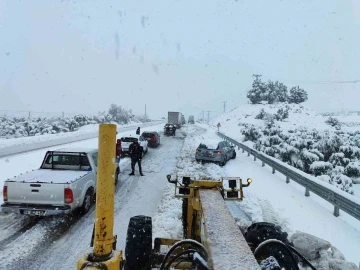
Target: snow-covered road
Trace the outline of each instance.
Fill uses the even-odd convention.
[[[304,189],[295,183],[286,184],[284,176],[277,173],[272,175],[271,169],[267,167],[263,168],[260,162],[255,162],[245,154],[237,150],[237,158],[228,162],[223,168],[213,164],[200,164],[194,161],[195,150],[200,142],[217,142],[221,139],[212,131],[207,131],[195,126],[184,127],[188,134],[183,145],[183,134],[178,133],[176,138],[170,138],[162,137],[162,145],[157,149],[150,149],[149,154],[143,159],[143,165],[145,177],[129,176],[129,161],[125,159],[120,162],[123,169],[120,179],[120,185],[116,186],[115,221],[114,233],[118,235],[118,248],[123,249],[125,241],[128,222],[131,216],[142,214],[152,216],[154,224],[154,237],[171,237],[178,238],[182,234],[180,200],[173,198],[173,185],[167,183],[165,176],[169,173],[178,173],[203,177],[218,179],[222,176],[241,176],[245,181],[247,177],[253,178],[253,183],[248,187],[244,189],[244,202],[228,202],[229,208],[241,227],[246,227],[252,222],[267,221],[282,226],[283,230],[288,232],[289,236],[297,230],[312,234],[328,241],[345,255],[346,260],[359,264],[360,230],[359,222],[342,212],[340,217],[332,216],[332,206],[312,194],[309,198],[304,196]],[[86,216],[80,219],[62,218],[47,218],[29,226],[29,230],[22,229],[17,235],[9,238],[11,242],[0,247],[0,269],[73,269],[79,256],[88,249],[93,228],[94,214],[93,208]],[[22,228],[24,222],[32,222],[13,218],[13,227]],[[0,226],[0,236],[7,232],[5,228]]]
[[[78,259],[89,247],[93,228],[94,216],[94,207],[85,217],[79,219],[56,217],[46,218],[40,221],[26,232],[21,234],[11,242],[2,248],[0,258],[0,269],[27,269],[73,269]],[[120,178],[120,185],[116,186],[115,205],[115,218],[114,233],[118,235],[118,248],[124,249],[128,222],[130,217],[138,214],[153,216],[155,215],[165,187],[167,183],[166,174],[172,171],[177,162],[177,157],[182,147],[184,136],[181,132],[178,132],[176,138],[161,136],[161,144],[159,148],[149,150],[148,154],[143,158],[143,169],[144,177],[140,177],[136,168],[135,176],[128,176],[130,171],[128,158],[121,161],[122,172]],[[83,142],[83,146],[92,146],[87,142]]]

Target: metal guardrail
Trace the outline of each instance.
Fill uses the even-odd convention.
[[[329,187],[328,189],[325,185],[321,185],[312,180],[313,176],[305,177],[303,172],[299,173],[297,168],[288,168],[287,166],[283,165],[284,163],[280,161],[276,161],[266,155],[239,142],[231,138],[220,132],[217,132],[217,135],[230,143],[247,152],[248,156],[253,155],[255,162],[257,158],[262,161],[262,166],[266,166],[264,165],[267,164],[273,169],[274,174],[277,170],[286,176],[286,183],[290,183],[290,178],[305,188],[305,196],[310,196],[310,191],[314,193],[323,199],[334,205],[334,210],[333,214],[337,217],[340,215],[339,211],[340,209],[344,211],[359,220],[360,220],[360,199],[354,196],[354,201],[347,197],[351,196],[345,192],[340,190],[336,192]]]

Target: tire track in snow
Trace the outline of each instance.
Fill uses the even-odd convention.
[[[119,183],[116,188],[115,199],[115,220],[114,229],[127,228],[128,220],[123,214],[135,215],[131,211],[133,201],[131,197],[139,198],[137,202],[141,207],[143,192],[152,197],[152,194],[145,185],[149,185],[148,180],[155,185],[159,180],[164,182],[166,175],[160,175],[162,179],[155,175],[167,169],[167,163],[169,151],[176,156],[182,144],[178,140],[174,141],[172,138],[162,139],[162,144],[158,151],[150,149],[148,154],[143,158],[143,168],[145,177],[136,176],[138,169],[133,177],[128,176],[130,169],[130,159],[123,159]],[[56,240],[46,244],[44,248],[37,250],[15,262],[5,269],[7,270],[36,269],[73,269],[78,259],[84,252],[89,250],[94,221],[94,207],[84,218],[73,224],[71,228],[62,233]],[[126,236],[126,229],[122,229],[120,234],[118,234],[118,248],[122,248],[124,244],[123,240]],[[162,156],[163,165],[156,159],[158,155]],[[157,192],[162,192],[159,188]],[[160,201],[160,197],[155,199]]]

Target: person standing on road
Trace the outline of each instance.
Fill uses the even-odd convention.
[[[219,132],[219,128],[221,127],[220,121],[217,125],[217,128]]]
[[[138,141],[134,141],[129,147],[129,155],[131,159],[131,166],[132,172],[128,175],[134,175],[135,165],[137,163],[138,163],[139,171],[141,176],[144,176],[142,172],[141,161],[144,151],[142,146],[140,145]]]
[[[136,134],[139,135],[140,135],[140,127],[138,127],[136,131]]]

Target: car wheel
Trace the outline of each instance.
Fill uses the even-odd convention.
[[[83,203],[80,210],[82,214],[86,214],[89,210],[93,201],[93,200],[92,196],[93,198],[92,190],[93,189],[89,188],[86,193],[84,198]]]
[[[234,159],[236,158],[236,152],[235,149],[232,157],[232,159]]]
[[[223,167],[224,165],[225,167],[226,161],[226,157],[224,157],[224,158],[220,163],[219,161],[219,166]]]

